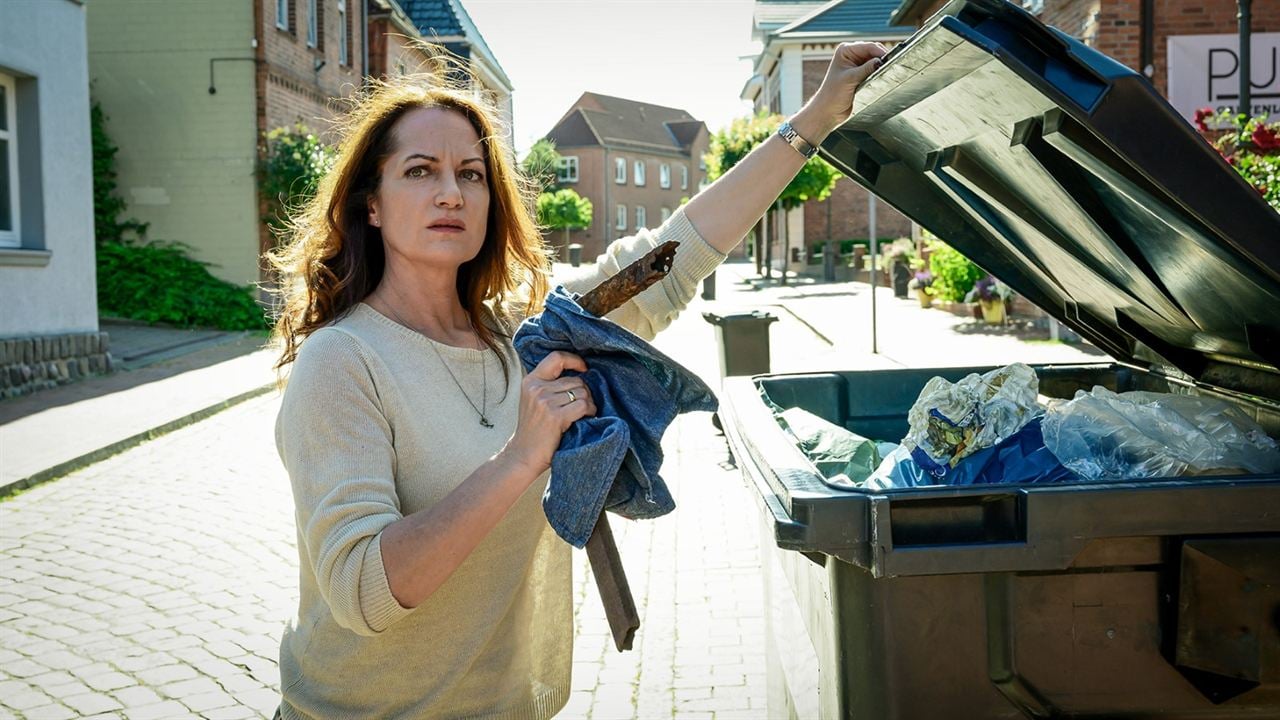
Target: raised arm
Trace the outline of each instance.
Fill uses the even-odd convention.
[[[691,200],[684,209],[687,218],[705,241],[725,255],[732,250],[745,236],[804,165],[805,158],[776,134],[757,147],[728,172]],[[806,105],[789,120],[800,136],[815,147],[851,115],[854,92],[859,84],[877,68],[886,49],[877,43],[858,42],[841,44],[834,54],[823,83]]]

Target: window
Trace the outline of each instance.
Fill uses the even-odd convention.
[[[706,172],[706,162],[705,157],[701,159],[700,158],[699,167],[700,171]]]
[[[663,207],[660,211],[661,222],[664,223],[669,219],[672,214],[670,208]]]
[[[687,165],[680,165],[681,175],[681,190],[687,190],[688,186],[688,178],[689,174]]]
[[[577,182],[579,178],[579,158],[575,156],[560,157],[557,177],[560,182]]]
[[[637,206],[635,209],[635,227],[637,231],[647,226],[646,217],[646,209],[642,206]]]
[[[290,11],[289,4],[289,0],[276,0],[276,27],[287,32],[290,28],[289,17]]]
[[[0,74],[0,247],[16,247],[20,246],[19,225],[19,200],[16,121],[16,107],[15,82],[12,76]]]
[[[616,220],[615,227],[619,230],[625,230],[627,226],[628,215],[626,206],[622,204],[618,204],[616,208]]]
[[[308,0],[308,18],[307,45],[310,47],[317,47],[318,43],[318,8],[319,0]]]
[[[615,180],[617,184],[625,184],[626,180],[626,162],[625,158],[617,158],[615,161]]]
[[[637,186],[641,186],[645,185],[645,162],[642,160],[636,160],[634,164],[634,184]]]
[[[339,31],[339,65],[350,65],[349,51],[350,37],[350,31],[349,20],[347,10],[347,0],[337,0],[338,19]]]
[[[671,178],[670,165],[666,163],[662,163],[660,166],[660,187],[665,189],[671,187]]]

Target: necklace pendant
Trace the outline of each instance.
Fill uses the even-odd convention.
[[[487,420],[487,418],[481,415],[480,420],[480,425],[487,428],[491,428],[494,427],[493,423]]]

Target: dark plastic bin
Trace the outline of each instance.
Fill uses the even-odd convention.
[[[716,327],[717,344],[719,349],[721,377],[756,375],[771,372],[771,352],[769,336],[769,326],[778,319],[775,315],[761,311],[753,311],[724,315],[704,311],[703,318]]]
[[[830,488],[786,436],[760,398],[760,390],[781,407],[797,406],[872,438],[901,438],[907,430],[906,412],[927,380],[937,374],[952,380],[987,367],[778,375],[726,380],[720,412],[733,455],[763,507],[761,548],[765,593],[769,718],[1019,718],[1023,717],[1280,718],[1280,477],[1187,478],[1158,482],[1062,486],[999,486],[852,492]],[[1215,392],[1127,365],[1037,366],[1044,395],[1068,398],[1079,388],[1192,392],[1218,396],[1247,410],[1274,436],[1280,437],[1280,403]]]
[[[906,413],[928,379],[939,374],[952,380],[986,368],[825,373],[726,380],[720,412],[732,453],[762,502],[770,718],[1280,718],[1280,476],[1121,481],[1087,485],[936,487],[880,493],[830,488],[777,425],[759,393],[783,407],[798,406],[874,439],[899,440],[907,430]],[[1214,395],[1239,406],[1280,439],[1280,217],[1141,76],[1001,0],[953,0],[893,52],[858,90],[851,118],[824,142],[820,154],[847,176],[952,245],[1118,362],[1039,368],[1042,393],[1064,399],[1091,387]]]

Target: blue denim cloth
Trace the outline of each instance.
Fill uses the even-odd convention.
[[[586,543],[603,508],[632,520],[654,518],[672,511],[676,505],[659,473],[663,458],[661,436],[678,414],[691,411],[716,411],[719,402],[707,384],[634,334],[611,321],[590,315],[576,303],[577,296],[559,286],[548,297],[543,314],[525,320],[514,336],[514,346],[527,373],[552,351],[567,351],[583,357],[589,369],[582,376],[597,406],[597,415],[578,420],[566,431],[552,460],[550,480],[542,502],[549,523],[564,540],[581,549]]]

